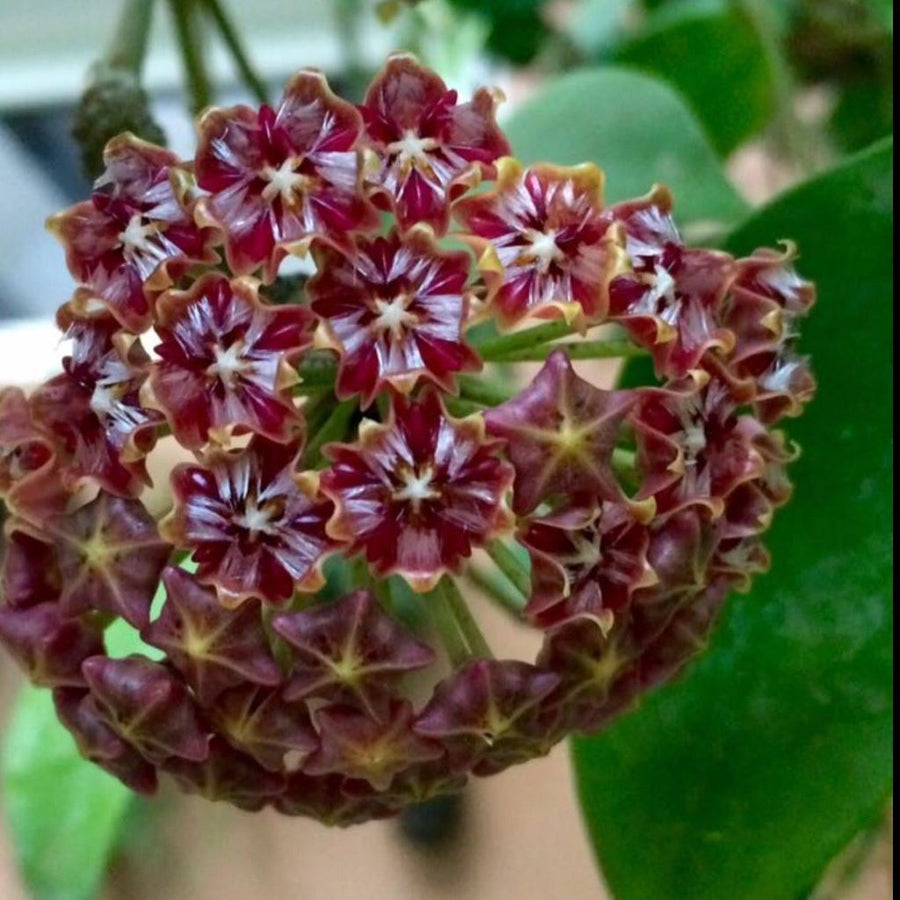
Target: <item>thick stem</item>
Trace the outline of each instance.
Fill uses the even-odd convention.
[[[182,59],[185,81],[190,100],[191,110],[195,116],[211,103],[212,95],[206,68],[199,22],[197,0],[169,0]]]
[[[458,627],[468,647],[470,654],[482,658],[493,659],[493,654],[457,585],[450,577],[445,577],[441,583],[441,587],[447,598],[447,602],[452,612]]]
[[[492,560],[506,577],[525,598],[529,597],[531,593],[531,577],[529,572],[512,549],[502,539],[497,539],[488,544],[485,549]]]
[[[127,70],[139,77],[146,53],[147,44],[152,17],[153,0],[125,0],[111,41],[100,65],[107,68]]]
[[[458,379],[459,393],[461,399],[487,407],[493,407],[506,402],[514,395],[515,391],[510,391],[496,384],[476,376],[466,375],[460,375]]]
[[[505,359],[508,353],[520,350],[530,349],[550,341],[565,337],[571,333],[571,327],[561,319],[509,334],[486,340],[481,343],[473,342],[473,345],[483,360],[490,361]]]
[[[303,382],[295,389],[295,393],[307,393],[334,388],[337,369],[337,362],[331,353],[324,351],[314,351],[305,355],[298,368],[298,372]]]
[[[483,408],[481,404],[451,395],[446,395],[443,397],[446,408],[452,417],[463,418],[481,412]]]
[[[434,629],[439,635],[451,664],[455,669],[469,661],[471,655],[459,627],[457,620],[442,582],[432,591],[424,597]]]
[[[219,0],[201,0],[207,11],[217,27],[224,42],[229,50],[243,82],[260,104],[268,103],[268,94],[264,83],[254,69],[244,48],[237,30],[223,6]]]
[[[488,571],[472,564],[466,571],[466,576],[471,583],[517,619],[521,620],[522,615],[527,599],[503,573],[498,571]]]
[[[311,440],[304,451],[303,462],[306,467],[317,467],[323,460],[321,450],[324,445],[333,441],[337,441],[346,436],[350,422],[357,408],[356,401],[351,399],[338,403],[329,417],[325,421]]]
[[[508,362],[543,361],[555,350],[564,350],[570,359],[586,359],[629,358],[647,355],[647,351],[627,340],[616,339],[612,340],[601,340],[551,343],[509,352],[496,361]]]

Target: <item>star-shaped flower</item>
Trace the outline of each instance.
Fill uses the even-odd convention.
[[[160,537],[155,520],[140,501],[120,498],[101,491],[96,498],[73,513],[56,516],[46,524],[47,531],[54,537],[61,582],[60,606],[69,616],[95,610],[120,616],[136,628],[148,625],[150,606],[158,585],[159,575],[170,555],[171,546]]]
[[[796,273],[793,264],[797,249],[788,243],[782,252],[761,248],[749,257],[736,261],[737,272],[722,315],[723,322],[735,335],[736,341],[733,352],[713,358],[716,370],[728,383],[736,397],[743,402],[753,402],[757,413],[766,424],[771,424],[785,415],[796,416],[815,393],[816,383],[806,359],[797,354],[795,347],[799,333],[799,320],[806,315],[815,301],[815,287]]]
[[[535,723],[540,704],[559,683],[559,677],[552,672],[518,661],[476,660],[466,665],[438,685],[433,696],[416,721],[415,732],[426,737],[443,741],[449,747],[451,758],[462,756],[475,761],[474,772],[493,773],[516,759],[531,758],[550,749],[543,745],[541,729]]]
[[[299,771],[289,775],[284,792],[273,801],[274,805],[281,813],[291,816],[307,816],[331,826],[345,827],[367,821],[393,816],[398,811],[396,807],[384,803],[372,795],[373,789],[367,781],[349,779],[337,774],[315,776]],[[353,793],[347,792],[348,785],[358,789]]]
[[[166,592],[166,599],[159,617],[142,631],[142,637],[147,643],[164,651],[167,657],[185,677],[202,703],[211,703],[223,690],[245,684],[276,686],[282,681],[281,671],[272,657],[269,643],[262,621],[260,603],[251,599],[231,611],[220,604],[215,589],[201,585],[194,576],[182,569],[170,566],[163,571],[162,579]]]
[[[58,568],[55,549],[45,536],[42,540],[17,527],[11,521],[7,526],[0,584],[0,595],[5,606],[13,608],[24,608],[47,602],[54,602],[59,599],[61,588],[61,577]]]
[[[300,427],[300,419],[287,391],[298,380],[293,364],[311,341],[310,328],[314,320],[308,309],[297,305],[272,307],[262,304],[255,284],[247,278],[230,281],[219,274],[206,274],[184,292],[169,291],[159,300],[156,330],[162,342],[155,348],[160,360],[153,367],[147,386],[146,400],[164,411],[175,436],[182,445],[196,450],[211,439],[223,444],[232,433],[251,431],[280,442],[285,441]]]
[[[155,443],[157,426],[162,422],[161,414],[142,405],[138,394],[149,370],[149,359],[137,339],[121,331],[116,319],[105,313],[81,315],[70,304],[60,310],[57,319],[73,343],[72,354],[63,360],[64,372],[39,387],[31,396],[31,405],[37,419],[56,436],[63,451],[63,481],[73,490],[85,479],[91,479],[107,490],[123,496],[137,496],[149,482],[144,459]]]
[[[127,134],[111,139],[104,152],[106,171],[96,182],[91,200],[80,203],[50,218],[48,226],[65,246],[68,267],[73,276],[104,302],[122,324],[135,331],[143,331],[151,322],[151,300],[192,264],[215,262],[218,258],[210,248],[213,230],[197,226],[173,175],[180,160],[170,152]]]
[[[739,426],[734,404],[725,386],[702,373],[694,377],[671,383],[665,388],[640,388],[632,417],[637,445],[637,467],[642,477],[639,498],[654,498],[659,512],[670,512],[690,504],[704,504],[716,518],[723,513],[725,499],[738,484],[759,477],[766,464],[748,434]]]
[[[516,473],[513,495],[513,510],[523,516],[545,501],[560,499],[567,505],[578,506],[580,500],[587,500],[587,507],[601,500],[621,500],[624,496],[610,464],[620,428],[634,401],[630,391],[605,391],[578,377],[564,351],[555,350],[530,384],[511,400],[485,412],[487,432],[507,441],[507,453]]]
[[[70,494],[62,480],[60,470],[60,455],[62,451],[52,433],[36,419],[28,398],[20,388],[7,388],[0,391],[0,495],[10,513],[40,528],[48,516],[65,508]]]
[[[305,705],[287,702],[281,691],[249,684],[228,691],[220,696],[209,713],[222,735],[238,749],[252,757],[267,770],[279,772],[288,767],[296,769],[318,745],[318,739]]]
[[[705,354],[712,350],[729,352],[734,345],[734,335],[720,323],[725,296],[735,275],[735,261],[727,254],[710,250],[694,250],[684,246],[670,217],[671,197],[665,188],[655,188],[647,197],[613,207],[608,214],[625,229],[625,246],[633,271],[617,275],[609,285],[609,317],[627,328],[635,341],[651,351],[659,376],[680,378],[699,365]]]
[[[322,744],[304,764],[303,771],[309,775],[324,775],[338,772],[349,778],[364,779],[379,791],[387,789],[396,775],[414,764],[440,758],[444,752],[439,743],[413,733],[414,713],[410,702],[397,700],[391,703],[385,715],[379,719],[373,719],[357,709],[336,705],[319,710],[314,716]]]
[[[487,284],[490,307],[502,326],[509,326],[528,316],[543,318],[563,317],[580,327],[605,320],[609,301],[608,292],[611,279],[624,269],[625,259],[621,229],[602,214],[602,175],[596,167],[587,164],[569,169],[539,164],[526,169],[511,157],[500,160],[496,189],[459,201],[453,209],[468,234],[463,235],[479,255],[479,268]]]
[[[273,622],[273,629],[291,645],[294,661],[291,680],[285,690],[285,695],[290,701],[313,697],[358,704],[373,718],[378,718],[382,703],[389,691],[406,672],[426,667],[434,661],[435,654],[427,644],[417,640],[381,609],[369,591],[356,591],[337,601],[317,605],[304,611],[277,616]]]
[[[325,524],[333,510],[332,504],[318,494],[314,485],[295,471],[300,449],[296,444],[278,444],[256,436],[245,449],[233,452],[218,451],[210,455],[205,466],[182,464],[171,473],[176,507],[159,528],[175,545],[192,549],[194,560],[199,563],[198,576],[203,583],[216,585],[221,602],[235,607],[251,596],[283,606],[297,590],[314,590],[323,583],[319,565],[336,544],[325,534]]]
[[[331,92],[322,73],[304,69],[289,81],[277,109],[264,105],[257,111],[245,106],[209,109],[199,121],[200,138],[195,163],[198,186],[209,194],[198,202],[198,220],[218,226],[225,234],[225,249],[229,267],[236,275],[249,274],[262,265],[265,281],[272,281],[283,258],[289,253],[303,253],[314,236],[345,244],[349,233],[369,230],[378,225],[376,210],[358,193],[361,171],[357,142],[362,129],[361,117],[354,107]]]
[[[491,177],[495,160],[509,152],[509,145],[494,120],[498,94],[483,88],[477,90],[470,102],[458,104],[456,91],[449,90],[439,76],[424,67],[411,55],[393,54],[371,84],[360,108],[365,122],[366,137],[382,162],[373,179],[377,200],[396,213],[401,227],[405,229],[416,223],[427,223],[439,234],[447,229],[449,203],[484,176]]]
[[[325,448],[332,465],[321,476],[322,491],[335,502],[336,511],[327,528],[333,537],[350,542],[350,553],[361,549],[379,574],[400,573],[416,591],[429,591],[446,571],[456,569],[463,558],[511,524],[503,500],[512,478],[512,470],[495,455],[498,443],[485,438],[482,420],[476,417],[459,420],[448,417],[437,394],[429,393],[417,403],[396,396],[388,423],[363,422],[357,444],[335,444]]]
[[[208,757],[209,734],[203,726],[198,711],[183,682],[166,667],[137,654],[120,659],[113,659],[103,656],[92,657],[83,662],[82,670],[103,721],[118,735],[141,752],[148,760],[159,763],[172,755],[200,763]]]
[[[85,690],[66,688],[59,688],[53,691],[54,705],[59,719],[74,738],[79,752],[83,757],[99,766],[136,792],[147,795],[153,795],[157,789],[157,769],[133,747],[112,731],[105,721],[97,706],[95,698]]]
[[[532,593],[525,611],[544,628],[573,617],[594,616],[602,627],[610,628],[617,614],[628,607],[633,591],[656,583],[657,578],[646,558],[650,538],[647,526],[638,522],[626,505],[607,502],[597,511],[577,517],[570,515],[545,517],[529,520],[520,539],[529,551],[532,564]]]
[[[550,731],[561,737],[572,732],[592,733],[634,704],[640,692],[640,682],[634,649],[621,639],[621,631],[604,627],[594,618],[580,617],[568,619],[548,631],[537,659],[537,665],[557,674],[560,680],[556,689],[544,703],[556,714]]]
[[[78,618],[68,617],[55,602],[45,602],[25,608],[0,607],[0,642],[10,653],[34,684],[47,687],[68,686],[83,686],[85,682],[81,672],[81,664],[87,658],[103,652],[102,634],[95,628]]]
[[[397,232],[371,240],[359,240],[351,252],[345,253],[322,246],[315,251],[318,273],[307,285],[313,311],[320,315],[342,360],[337,380],[338,397],[360,394],[364,405],[369,405],[378,392],[390,386],[407,394],[422,376],[446,390],[454,389],[453,373],[481,367],[477,357],[463,340],[462,331],[468,315],[469,293],[466,288],[469,272],[469,257],[466,253],[441,251],[426,231],[416,228],[401,237]]]
[[[246,811],[259,811],[284,790],[284,777],[268,771],[248,756],[231,747],[224,739],[214,736],[210,742],[207,757],[200,761],[178,757],[171,758],[162,765],[162,770],[173,778],[181,789],[188,793],[197,794],[208,800],[226,802]]]

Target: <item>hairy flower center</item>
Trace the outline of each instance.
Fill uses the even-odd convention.
[[[311,187],[312,180],[309,176],[302,174],[298,170],[303,161],[302,157],[289,156],[276,168],[267,164],[261,171],[261,177],[268,182],[262,192],[262,196],[265,201],[270,203],[280,196],[283,203],[289,206],[299,205],[303,196]]]
[[[581,534],[576,534],[573,539],[574,551],[572,559],[573,567],[579,570],[593,570],[602,560],[601,546],[599,541],[591,539]]]
[[[683,452],[686,466],[696,466],[699,457],[707,447],[707,440],[704,420],[701,413],[693,413],[680,416],[682,428],[680,442]]]
[[[528,229],[524,234],[530,245],[522,254],[527,261],[536,263],[538,269],[542,274],[546,274],[552,264],[564,258],[564,254],[557,242],[557,233],[553,229],[543,232],[536,229]]]
[[[251,541],[257,541],[260,534],[276,535],[279,531],[277,521],[283,513],[283,504],[276,500],[269,501],[259,504],[256,498],[250,496],[245,503],[243,512],[235,515],[233,521],[235,525],[247,531]]]
[[[94,387],[90,401],[90,409],[101,419],[108,417],[114,417],[119,410],[122,385],[118,386],[98,383]]]
[[[428,154],[439,148],[439,143],[435,138],[420,137],[414,130],[408,129],[399,140],[388,145],[387,152],[396,158],[397,163],[404,172],[408,172],[413,167],[426,171],[430,170],[431,166]]]
[[[397,339],[402,338],[405,330],[416,324],[418,320],[417,316],[408,309],[412,299],[409,295],[402,293],[390,300],[378,298],[374,299],[374,305],[377,316],[372,323],[372,327],[378,331],[388,331]]]
[[[653,286],[644,296],[635,311],[645,311],[658,315],[669,324],[674,324],[677,320],[681,304],[676,295],[676,282],[670,272],[664,267],[658,264],[655,267]]]
[[[126,258],[130,260],[142,254],[153,254],[155,249],[151,239],[157,235],[161,228],[161,224],[152,222],[144,223],[142,214],[137,213],[132,215],[125,229],[117,236]]]
[[[245,374],[252,364],[242,355],[244,348],[243,342],[239,340],[224,348],[216,344],[213,349],[215,360],[207,369],[207,374],[220,380],[228,386],[233,386],[239,377]]]
[[[441,495],[440,489],[432,485],[434,474],[431,465],[426,465],[420,470],[405,468],[399,473],[403,486],[394,492],[394,500],[411,503],[414,510],[418,511],[423,501],[439,499]]]

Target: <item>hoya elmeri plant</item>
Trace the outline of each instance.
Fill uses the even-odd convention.
[[[657,185],[643,198],[604,207],[602,173],[590,163],[572,168],[517,163],[494,118],[497,95],[482,88],[466,103],[409,55],[394,55],[358,108],[334,95],[319,72],[304,70],[292,78],[278,107],[211,109],[200,118],[198,152],[190,162],[126,134],[111,141],[91,198],[50,219],[78,287],[57,318],[72,347],[59,374],[27,396],[15,387],[0,393],[0,486],[8,511],[0,639],[34,682],[52,690],[59,716],[85,756],[138,791],[150,793],[165,774],[186,790],[252,810],[266,806],[343,825],[393,814],[408,805],[546,752],[567,734],[597,730],[683,666],[702,646],[729,591],[744,590],[769,564],[761,536],[792,491],[784,469],[797,452],[772,426],[811,399],[815,384],[796,347],[798,322],[814,301],[813,287],[794,273],[792,245],[742,258],[684,245],[672,220],[670,193]],[[534,661],[495,658],[477,625],[477,584],[545,637]],[[575,372],[572,359],[650,354],[659,383],[629,390],[603,390]],[[157,522],[140,498],[149,483],[145,460],[165,433],[195,456],[171,472],[172,510]],[[311,253],[316,274],[283,303],[265,299],[285,257]],[[137,630],[156,655],[113,658],[105,651],[104,632],[117,619]],[[510,387],[509,364],[529,360],[544,364],[523,390]],[[161,582],[165,599],[159,610],[151,604]],[[471,560],[483,550],[497,569]]]

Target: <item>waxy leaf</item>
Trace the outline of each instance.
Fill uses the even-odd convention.
[[[682,93],[703,125],[713,145],[723,157],[765,127],[774,112],[774,87],[772,74],[757,28],[740,4],[722,0],[707,0],[707,2],[670,4],[649,17],[647,25],[638,36],[619,47],[611,54],[614,61],[632,66],[663,79]]]
[[[684,101],[667,85],[649,76],[621,68],[607,67],[578,71],[562,77],[517,109],[504,126],[516,157],[526,164],[551,159],[556,166],[593,162],[606,172],[605,196],[608,203],[640,196],[646,193],[655,181],[667,184],[676,199],[675,218],[686,226],[697,222],[733,224],[744,214],[745,206],[723,175],[713,150]]]
[[[0,797],[22,874],[35,900],[94,900],[105,873],[110,855],[119,838],[123,819],[135,796],[123,784],[79,755],[75,742],[57,718],[51,692],[25,684],[21,689],[4,735]],[[109,655],[118,658],[138,651],[156,659],[159,651],[142,644],[135,629],[120,620],[111,625],[105,636]],[[154,601],[154,616],[162,601],[162,587]]]
[[[604,874],[617,900],[718,900],[794,900],[812,889],[827,862],[876,817],[891,790],[892,693],[891,519],[892,142],[883,142],[794,190],[757,213],[727,239],[728,249],[741,255],[785,237],[798,241],[798,270],[818,283],[820,300],[803,327],[802,348],[812,356],[820,390],[803,417],[787,427],[804,452],[792,471],[797,490],[766,539],[774,560],[772,573],[757,580],[751,596],[731,598],[723,625],[712,637],[710,649],[684,678],[647,699],[642,708],[599,737],[575,742],[575,760],[582,807]]]

